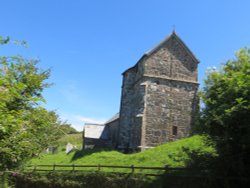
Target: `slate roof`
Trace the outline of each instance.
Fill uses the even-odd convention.
[[[120,115],[118,112],[117,114],[116,114],[105,123],[105,125],[106,125],[115,121],[119,119]]]
[[[85,138],[93,138],[95,139],[106,138],[106,134],[104,133],[107,132],[103,130],[105,130],[105,126],[108,124],[113,122],[119,119],[120,115],[121,114],[117,113],[104,124],[85,124],[84,129],[84,134]]]
[[[103,129],[104,131],[105,126],[100,124],[85,124],[84,129],[84,134],[85,138],[93,138],[97,139],[101,138],[101,137],[103,133]]]

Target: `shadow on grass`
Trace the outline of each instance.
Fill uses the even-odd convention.
[[[92,155],[92,154],[101,152],[106,151],[113,151],[110,149],[92,149],[90,150],[79,150],[75,151],[75,152],[72,158],[71,157],[71,162],[72,162],[78,159],[82,158],[86,156]]]

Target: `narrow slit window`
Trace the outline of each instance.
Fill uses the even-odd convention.
[[[175,136],[177,136],[178,131],[178,127],[177,126],[173,126],[172,134]]]

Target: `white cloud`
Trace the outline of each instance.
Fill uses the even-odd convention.
[[[85,123],[92,123],[101,124],[105,123],[105,120],[91,118],[78,115],[74,117],[76,118],[76,119]]]
[[[106,122],[107,121],[103,119],[99,119],[88,117],[83,116],[79,115],[68,114],[64,114],[60,116],[63,121],[66,121],[73,127],[77,130],[80,131],[82,131],[85,123],[101,124]]]

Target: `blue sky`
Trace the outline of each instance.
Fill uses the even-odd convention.
[[[0,55],[22,54],[30,58],[38,58],[42,61],[39,66],[45,69],[52,68],[52,74],[49,81],[55,85],[45,90],[44,96],[47,101],[45,107],[50,110],[56,110],[63,120],[67,120],[77,129],[81,131],[85,122],[103,122],[119,111],[122,78],[121,73],[126,69],[134,65],[141,56],[172,32],[174,24],[176,32],[187,45],[200,61],[199,68],[199,80],[202,86],[202,81],[205,77],[205,71],[207,67],[217,67],[228,59],[234,58],[234,53],[239,49],[246,46],[250,46],[250,0],[174,0],[55,0],[2,0],[0,14],[1,26],[0,35],[9,36],[13,39],[26,40],[29,45],[28,49],[17,47],[1,47]]]

